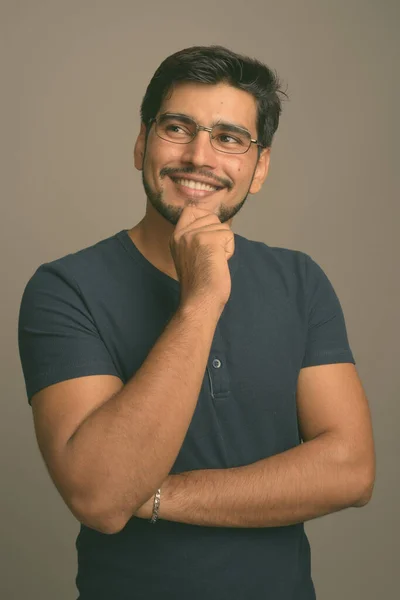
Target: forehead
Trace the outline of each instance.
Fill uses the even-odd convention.
[[[176,85],[161,105],[159,113],[170,112],[184,113],[192,117],[201,124],[208,126],[219,120],[233,123],[246,128],[252,133],[256,135],[256,128],[257,106],[255,98],[247,92],[222,83],[218,84],[208,84],[185,82]]]

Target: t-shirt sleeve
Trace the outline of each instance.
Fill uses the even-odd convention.
[[[335,363],[355,362],[352,352],[349,345],[344,315],[339,299],[329,279],[321,267],[310,257],[306,254],[306,288],[308,324],[305,353],[303,358],[302,367],[312,366]]]
[[[42,264],[27,283],[21,301],[18,324],[18,340],[20,357],[29,404],[34,394],[43,388],[65,380],[88,375],[107,374],[119,376],[117,370],[86,305],[78,284],[71,275],[67,274],[58,262]]]

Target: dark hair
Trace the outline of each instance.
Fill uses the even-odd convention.
[[[208,84],[226,83],[234,87],[245,91],[253,95],[257,103],[257,134],[259,142],[266,147],[271,146],[273,137],[278,126],[280,114],[282,110],[279,94],[289,97],[280,89],[281,85],[277,73],[258,60],[236,53],[222,46],[216,45],[210,46],[194,46],[179,51],[166,58],[160,65],[154,74],[148,86],[141,105],[140,113],[142,122],[147,126],[150,119],[156,116],[168,93],[172,93],[174,86],[180,82],[194,82]]]

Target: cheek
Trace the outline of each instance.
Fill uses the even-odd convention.
[[[234,170],[230,169],[229,174],[231,179],[234,183],[234,187],[239,188],[240,190],[248,188],[252,180],[253,170],[248,168],[248,167],[243,165],[243,163],[239,163]]]
[[[166,167],[173,168],[177,168],[182,164],[181,159],[181,151],[178,145],[164,145],[160,139],[160,144],[155,140],[148,145],[145,157],[144,166],[147,175],[154,179],[159,181],[159,175],[161,170]],[[165,144],[169,144],[166,141]]]
[[[251,179],[253,173],[254,167],[249,161],[245,161],[240,155],[231,155],[231,159],[228,165],[227,164],[226,172],[235,184],[240,186],[248,184]]]
[[[241,186],[243,175],[243,166],[241,162],[235,156],[231,155],[229,162],[221,164],[220,172],[223,178],[224,177],[232,183],[232,189],[230,193],[235,193],[234,190]]]

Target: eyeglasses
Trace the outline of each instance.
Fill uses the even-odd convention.
[[[192,118],[181,114],[165,113],[149,120],[149,126],[155,121],[155,130],[158,137],[169,142],[180,144],[188,144],[195,138],[200,129],[209,132],[211,145],[218,151],[226,153],[237,154],[242,154],[248,151],[252,143],[262,148],[265,148],[258,141],[251,138],[251,134],[246,130],[233,124],[223,123],[217,124],[210,128],[197,124]]]

